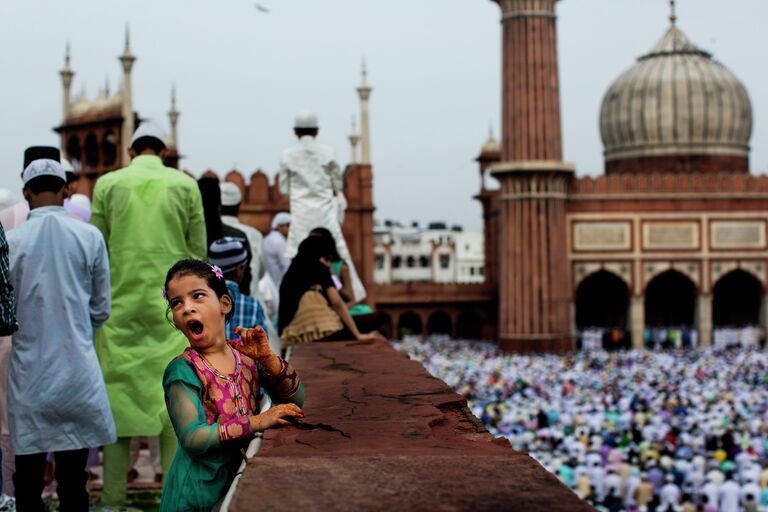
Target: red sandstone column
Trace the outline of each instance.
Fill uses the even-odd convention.
[[[499,228],[499,344],[503,349],[513,351],[559,351],[572,348],[573,342],[570,330],[570,271],[567,257],[565,216],[568,184],[573,175],[573,166],[562,163],[560,111],[555,19],[555,0],[494,0],[500,5],[502,12],[503,42],[502,101],[502,162],[493,166],[493,175],[501,182]]]

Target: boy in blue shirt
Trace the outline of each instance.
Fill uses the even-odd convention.
[[[279,354],[280,345],[276,332],[266,317],[264,307],[258,298],[240,293],[239,284],[246,277],[249,263],[248,258],[248,251],[244,241],[234,237],[224,237],[212,243],[208,251],[210,263],[219,266],[223,272],[226,283],[234,302],[234,315],[232,319],[226,326],[226,338],[231,340],[236,338],[234,331],[235,327],[252,328],[260,325],[268,335],[272,350]]]

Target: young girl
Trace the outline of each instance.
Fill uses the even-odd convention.
[[[225,324],[233,315],[233,302],[219,268],[198,260],[180,260],[168,271],[163,292],[167,300],[174,324],[189,340],[190,346],[166,367],[163,384],[168,411],[180,444],[163,488],[161,511],[211,510],[223,499],[242,460],[241,448],[245,448],[255,433],[277,426],[288,425],[291,419],[304,417],[301,408],[304,398],[303,388],[295,371],[269,348],[267,336],[260,327],[253,329],[236,329],[242,340],[238,342],[225,340]],[[277,405],[258,415],[260,387],[264,388]]]

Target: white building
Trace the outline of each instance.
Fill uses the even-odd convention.
[[[471,283],[482,283],[484,279],[484,243],[482,233],[466,233],[457,228],[450,229],[443,224],[435,223],[428,228],[406,227],[395,225],[374,227],[374,281],[379,284],[403,282],[429,282],[466,284]]]

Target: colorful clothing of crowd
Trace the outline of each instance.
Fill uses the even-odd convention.
[[[411,339],[395,344],[397,348],[423,364],[434,376],[442,379],[466,397],[474,414],[483,420],[493,434],[506,437],[515,449],[527,451],[583,498],[604,510],[684,510],[703,510],[727,512],[768,509],[768,353],[760,351],[678,351],[666,352],[634,351],[610,353],[599,351],[566,355],[511,355],[502,353],[491,343],[431,339],[426,341]]]

